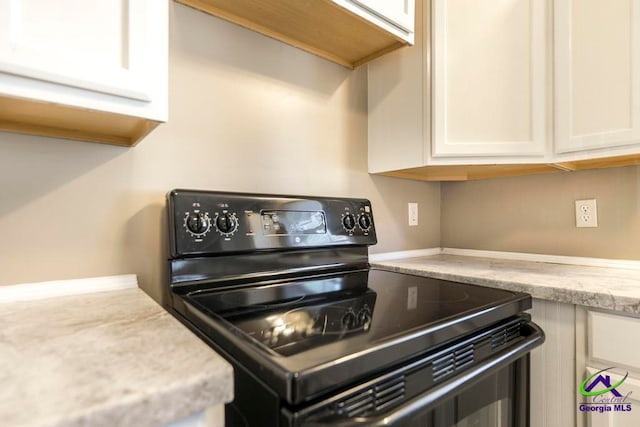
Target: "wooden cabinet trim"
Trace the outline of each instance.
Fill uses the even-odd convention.
[[[349,68],[355,68],[377,57],[409,44],[409,41],[389,32],[359,16],[327,0],[307,2],[295,0],[276,1],[270,0],[176,0],[177,2],[252,30],[329,60]]]
[[[42,102],[4,96],[0,96],[0,131],[4,131],[50,137],[101,143],[131,147],[135,145],[155,128],[160,123],[147,119],[100,111],[77,108],[59,104]]]
[[[433,165],[375,173],[381,175],[423,181],[462,181],[514,176],[563,172],[563,173],[591,169],[596,169],[636,165],[640,165],[640,153],[628,155],[594,159],[587,159],[578,161],[553,163],[491,164],[447,165]]]

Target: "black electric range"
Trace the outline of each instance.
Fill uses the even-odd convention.
[[[371,202],[361,199],[282,196],[175,190],[168,194],[171,254],[170,264],[169,309],[182,321],[233,364],[235,375],[235,399],[226,409],[227,426],[382,425],[454,425],[460,421],[499,420],[504,425],[525,425],[528,421],[528,352],[544,340],[544,335],[524,311],[531,307],[531,297],[525,294],[378,270],[369,268],[367,246],[377,243]]]

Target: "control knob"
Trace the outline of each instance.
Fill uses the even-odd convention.
[[[354,312],[350,310],[346,313],[343,316],[341,320],[342,326],[346,329],[352,329],[356,327],[357,321],[356,316]]]
[[[209,229],[210,225],[209,218],[206,214],[202,213],[194,214],[189,215],[186,221],[186,225],[189,231],[197,235],[203,234]]]
[[[353,215],[354,214],[348,213],[343,217],[342,221],[344,228],[348,231],[354,230],[356,223],[355,219]]]
[[[370,215],[366,213],[364,213],[359,216],[358,222],[361,229],[366,231],[367,230],[371,227],[372,221]]]
[[[365,305],[358,313],[357,318],[358,325],[364,329],[365,331],[368,330],[372,319],[371,316],[371,312],[368,306]]]
[[[234,214],[226,213],[217,216],[216,221],[216,227],[221,233],[226,234],[232,233],[236,230],[237,226],[237,220]]]

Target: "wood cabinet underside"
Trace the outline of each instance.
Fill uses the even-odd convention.
[[[124,146],[134,146],[160,123],[142,118],[51,103],[4,96],[0,96],[0,131],[4,131],[59,138],[94,142]]]
[[[627,155],[565,162],[532,164],[497,164],[475,165],[437,165],[412,168],[376,173],[378,175],[424,181],[464,181],[513,176],[567,172],[584,170],[635,165],[640,165],[640,154]]]
[[[342,65],[349,68],[355,68],[371,60],[408,44],[407,42],[389,33],[360,17],[346,12],[328,1],[270,0],[247,0],[239,1],[217,0],[175,0],[178,2],[260,33]]]

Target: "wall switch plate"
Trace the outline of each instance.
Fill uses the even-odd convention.
[[[576,227],[598,227],[597,218],[597,210],[596,199],[589,199],[587,200],[576,200],[575,203],[576,223]]]
[[[418,203],[409,202],[408,205],[408,225],[411,226],[417,226],[418,224]]]

